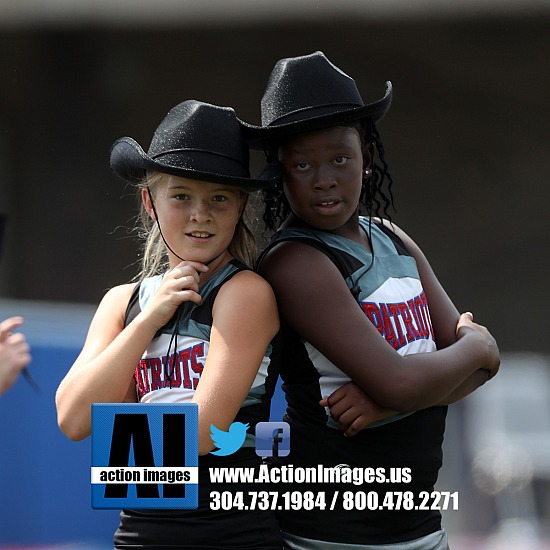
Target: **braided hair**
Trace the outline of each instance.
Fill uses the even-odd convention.
[[[362,145],[373,144],[372,173],[363,179],[360,201],[360,212],[370,217],[377,216],[391,220],[390,209],[396,211],[392,192],[393,180],[389,172],[388,165],[385,159],[385,153],[379,132],[371,119],[348,125],[358,131]],[[284,193],[282,181],[278,181],[277,184],[262,191],[264,204],[263,221],[267,230],[271,232],[276,230],[291,212],[289,204]],[[266,145],[265,151],[267,162],[273,162],[277,157],[277,152],[280,142]]]

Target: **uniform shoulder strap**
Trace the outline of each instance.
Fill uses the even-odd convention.
[[[256,265],[258,270],[267,253],[279,243],[291,241],[300,242],[306,244],[315,248],[324,254],[330,259],[340,272],[344,279],[351,279],[350,269],[344,260],[341,255],[337,254],[332,247],[320,239],[303,235],[288,236],[279,236],[275,234],[274,238],[262,252],[259,257]],[[358,296],[361,290],[356,284],[352,284],[351,292],[356,300],[358,300]]]
[[[376,226],[391,240],[398,254],[406,256],[411,256],[411,254],[407,247],[401,238],[389,227],[383,223],[375,221]]]
[[[125,314],[124,319],[124,327],[130,324],[131,321],[138,315],[140,311],[139,300],[139,295],[141,284],[141,282],[135,285],[135,287],[132,292]]]

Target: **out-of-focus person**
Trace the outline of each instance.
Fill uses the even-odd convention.
[[[0,395],[9,390],[14,384],[22,371],[31,361],[30,347],[25,338],[24,334],[13,331],[23,324],[23,318],[19,316],[14,316],[0,322]]]

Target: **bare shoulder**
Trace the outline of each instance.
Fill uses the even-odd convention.
[[[334,270],[339,277],[339,275],[332,261],[322,252],[313,246],[302,242],[292,241],[286,241],[278,244],[267,254],[259,272],[270,282],[275,283],[279,278],[287,285],[289,281],[298,282],[303,278],[309,279],[311,274],[321,272],[325,275]]]
[[[113,287],[106,292],[100,304],[96,313],[96,317],[99,316],[109,315],[114,316],[119,319],[123,319],[125,313],[133,291],[136,287],[136,283],[129,283]]]
[[[279,327],[279,321],[277,304],[274,293],[269,283],[254,271],[241,271],[235,275],[221,287],[213,306],[213,315],[215,326],[229,328],[232,334],[247,334],[253,332],[268,334],[270,338],[275,334]]]
[[[132,292],[136,285],[134,284],[124,284],[112,288],[106,292],[98,307],[90,325],[84,347],[76,363],[82,363],[92,358],[102,351],[124,328],[125,315]]]
[[[222,286],[218,295],[223,298],[246,298],[246,301],[268,300],[275,299],[274,294],[270,284],[261,276],[257,273],[251,270],[243,270],[236,274]]]
[[[135,288],[137,283],[128,283],[113,287],[106,292],[102,300],[102,304],[104,302],[114,305],[119,303],[123,303],[127,304]]]

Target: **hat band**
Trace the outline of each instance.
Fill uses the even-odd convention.
[[[325,115],[338,113],[344,111],[356,109],[364,107],[362,104],[350,103],[334,103],[330,104],[311,107],[310,106],[295,110],[291,112],[273,119],[267,126],[271,126],[306,120],[310,118],[314,118]],[[305,118],[302,115],[307,112],[310,115]]]
[[[240,165],[248,171],[248,166],[243,163],[239,159],[213,151],[201,149],[193,148],[178,148],[164,151],[150,157],[155,160],[160,157],[176,153],[183,152],[196,152],[225,158]]]

